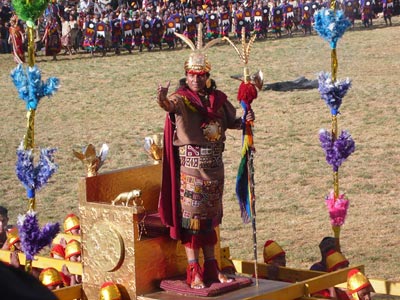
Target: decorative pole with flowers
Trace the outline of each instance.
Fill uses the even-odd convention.
[[[16,169],[18,177],[26,189],[28,201],[28,210],[35,210],[35,191],[44,186],[57,168],[53,161],[53,154],[56,149],[42,149],[40,157],[40,161],[37,167],[33,167],[34,132],[34,118],[37,107],[41,98],[45,96],[52,96],[59,87],[59,80],[54,77],[49,77],[45,84],[41,79],[41,72],[36,66],[27,68],[26,73],[20,63],[11,73],[12,80],[18,91],[20,98],[26,103],[27,113],[27,131],[23,142],[17,150],[18,160]]]
[[[32,269],[32,261],[34,257],[41,249],[50,244],[60,229],[59,223],[52,224],[48,223],[40,230],[35,208],[36,207],[35,192],[45,186],[50,178],[56,171],[58,167],[54,162],[54,148],[41,148],[39,162],[34,166],[34,123],[35,115],[40,99],[45,96],[51,97],[59,88],[59,79],[54,77],[49,77],[45,83],[41,80],[41,72],[35,64],[35,56],[34,29],[36,20],[41,16],[48,5],[49,0],[12,0],[13,6],[18,17],[26,22],[27,26],[28,44],[28,67],[24,70],[23,65],[19,64],[11,73],[11,77],[21,99],[26,103],[27,115],[27,130],[23,141],[17,150],[16,175],[26,189],[28,201],[28,212],[24,215],[20,216],[17,223],[23,251],[26,257],[25,270],[30,273]]]
[[[27,131],[24,137],[23,148],[18,148],[18,161],[23,157],[28,157],[33,169],[33,157],[32,151],[34,148],[34,124],[36,109],[41,98],[45,96],[51,96],[58,90],[59,84],[59,79],[54,77],[49,77],[45,84],[41,79],[41,72],[35,64],[35,52],[34,31],[35,23],[42,14],[48,5],[49,0],[12,0],[13,6],[18,17],[26,22],[27,26],[28,44],[28,66],[25,71],[21,63],[11,72],[12,80],[18,91],[20,98],[26,102],[27,114]],[[28,203],[28,210],[35,210],[35,191],[37,183],[33,180],[29,180],[29,176],[35,176],[35,174],[28,174],[22,175],[22,171],[27,171],[27,165],[17,167],[19,170],[18,178],[22,181],[27,191]],[[49,150],[42,153],[41,157],[45,157],[47,153],[51,153],[48,158],[51,162],[53,150]],[[49,177],[51,176],[53,172],[49,172]],[[42,184],[43,185],[43,178],[41,178]],[[24,176],[27,181],[23,180]],[[47,181],[48,177],[44,183],[44,185]]]
[[[241,216],[244,223],[252,222],[253,236],[254,265],[255,269],[256,283],[258,286],[257,253],[256,222],[255,199],[254,165],[253,162],[255,151],[253,140],[253,121],[246,121],[246,115],[251,109],[251,104],[257,97],[257,88],[261,90],[263,83],[263,73],[260,71],[251,76],[247,65],[248,63],[251,48],[256,38],[256,34],[252,36],[247,44],[245,30],[243,26],[241,39],[242,51],[239,50],[233,42],[226,37],[222,40],[227,40],[236,51],[244,65],[243,74],[243,79],[239,87],[237,98],[241,105],[244,111],[244,115],[242,119],[242,128],[243,132],[242,139],[242,147],[241,160],[239,166],[236,182],[236,192],[241,212]]]
[[[320,139],[321,145],[325,152],[327,162],[333,167],[333,191],[326,199],[332,227],[337,244],[337,250],[340,251],[340,229],[344,222],[349,204],[343,193],[339,195],[339,167],[349,156],[355,149],[355,144],[351,136],[347,131],[343,131],[338,136],[338,126],[337,117],[343,99],[351,85],[351,81],[348,77],[344,80],[337,80],[337,76],[338,64],[336,48],[338,40],[342,37],[345,32],[351,25],[350,21],[346,18],[342,10],[336,10],[336,0],[331,0],[329,9],[323,8],[315,14],[315,22],[314,27],[320,36],[329,42],[331,50],[331,74],[323,72],[319,73],[319,90],[321,97],[330,108],[331,116],[331,133],[324,129],[320,131]]]
[[[40,231],[36,214],[34,211],[36,206],[35,193],[46,185],[49,179],[56,171],[58,167],[54,162],[54,158],[55,148],[45,148],[41,149],[38,165],[34,166],[34,117],[37,106],[41,97],[52,95],[58,88],[58,78],[49,78],[45,84],[41,80],[41,75],[39,70],[36,66],[28,68],[26,73],[20,64],[12,71],[11,76],[14,83],[19,93],[19,97],[26,102],[28,123],[27,126],[27,132],[17,151],[16,175],[26,189],[28,201],[28,211],[25,216],[20,217],[18,223],[19,232],[21,240],[22,249],[26,256],[25,270],[31,273],[33,256],[39,252],[44,246],[49,245],[59,231],[59,224],[46,224],[42,231]]]

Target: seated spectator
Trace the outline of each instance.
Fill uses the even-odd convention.
[[[264,260],[265,263],[269,265],[267,269],[268,274],[267,278],[273,280],[278,280],[279,271],[279,267],[286,267],[286,255],[285,251],[281,248],[279,244],[272,240],[267,240],[264,246],[263,254]]]
[[[330,250],[327,254],[326,259],[326,266],[328,272],[333,272],[343,268],[347,268],[349,265],[349,261],[345,258],[343,254],[339,252],[334,250]],[[312,296],[316,297],[332,299],[343,300],[349,300],[350,298],[346,291],[340,288],[334,287],[330,287],[332,288],[325,289],[312,294]]]
[[[265,264],[271,264],[273,265],[285,267],[286,265],[286,256],[285,251],[281,248],[279,244],[272,240],[267,240],[264,246],[263,255]]]
[[[372,299],[371,294],[375,292],[372,286],[367,277],[358,270],[354,269],[348,272],[347,284],[348,292],[352,295],[353,299],[358,300],[368,300]]]
[[[336,242],[335,238],[331,237],[324,237],[321,241],[319,245],[321,256],[321,261],[314,263],[310,268],[310,270],[325,272],[327,272],[326,259],[327,253],[332,250],[336,250]]]
[[[74,262],[80,262],[81,260],[81,243],[75,240],[70,240],[67,244],[65,250],[65,259]],[[71,274],[66,265],[65,264],[62,268],[62,272],[68,279],[71,286],[82,283],[82,276],[77,274]]]
[[[74,214],[68,214],[64,221],[63,228],[64,226],[64,232],[69,234],[76,235],[80,235],[80,222],[78,217]]]

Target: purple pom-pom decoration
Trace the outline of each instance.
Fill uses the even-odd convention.
[[[32,150],[25,150],[22,143],[17,150],[17,161],[15,170],[18,178],[24,186],[27,191],[31,191],[38,190],[45,186],[51,176],[57,171],[58,165],[54,163],[54,154],[56,150],[55,148],[42,148],[38,164],[37,166],[34,166],[34,162]]]
[[[34,189],[35,186],[34,173],[33,157],[32,150],[24,150],[22,144],[21,144],[17,151],[17,153],[16,174],[18,178],[22,183],[27,190],[30,189]]]
[[[319,90],[321,97],[330,108],[332,115],[336,115],[339,113],[339,109],[342,103],[342,100],[351,86],[351,79],[347,78],[343,80],[332,82],[331,73],[321,72],[318,77],[319,86],[318,90]]]
[[[333,171],[337,172],[341,165],[355,150],[355,143],[350,134],[346,131],[342,131],[340,135],[337,140],[333,141],[331,133],[324,129],[321,129],[319,135],[320,142],[326,156],[326,161],[333,167]]]
[[[47,223],[40,231],[39,223],[35,212],[30,211],[24,215],[19,215],[17,223],[18,229],[21,242],[22,250],[26,256],[27,260],[33,260],[34,256],[38,254],[45,246],[50,246],[53,240],[60,231],[60,223]]]

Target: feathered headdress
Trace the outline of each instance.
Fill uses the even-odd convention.
[[[206,50],[212,46],[220,42],[222,40],[219,38],[210,41],[203,47],[203,27],[201,22],[198,27],[197,44],[195,45],[192,40],[181,34],[175,32],[175,35],[183,41],[190,47],[193,52],[190,55],[187,61],[185,61],[184,67],[186,72],[191,73],[202,74],[209,73],[211,69],[211,65],[207,59]]]

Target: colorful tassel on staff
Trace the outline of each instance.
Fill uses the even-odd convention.
[[[244,119],[251,108],[252,101],[257,98],[257,89],[252,83],[243,81],[240,85],[238,92],[238,99],[244,111],[244,116],[242,120],[242,126],[243,130],[242,139],[242,147],[241,156],[236,183],[236,192],[243,222],[248,224],[254,214],[255,202],[255,198],[254,191],[252,191],[252,175],[254,170],[252,170],[253,166],[249,164],[251,156],[254,154],[255,149],[253,142],[253,129],[252,131],[253,121],[249,122]]]

